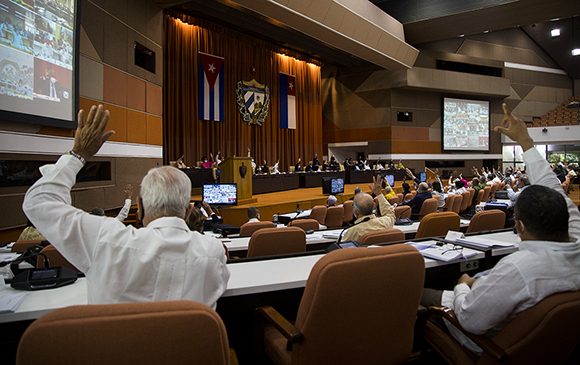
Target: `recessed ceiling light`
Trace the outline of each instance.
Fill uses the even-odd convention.
[[[484,30],[483,33],[488,33],[491,31],[489,30]]]
[[[460,34],[459,37],[464,37],[466,35],[464,34]]]
[[[577,56],[580,55],[580,48],[575,48],[573,49],[572,49],[571,53],[573,56]]]
[[[558,28],[556,28],[551,30],[551,35],[552,37],[556,37],[560,36],[560,29]]]

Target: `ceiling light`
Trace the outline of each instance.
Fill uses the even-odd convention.
[[[556,37],[560,36],[560,29],[558,28],[556,28],[551,30],[551,35],[552,37]]]
[[[484,30],[483,33],[485,34],[490,32],[490,30]]]
[[[465,34],[460,34],[459,37],[465,37]]]
[[[571,53],[573,56],[577,56],[580,55],[580,48],[575,48],[573,49],[572,49]]]

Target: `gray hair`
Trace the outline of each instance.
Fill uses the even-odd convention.
[[[144,212],[146,216],[158,218],[159,217],[174,216],[184,218],[191,198],[191,182],[185,173],[176,168],[169,166],[164,166],[155,168],[149,170],[147,174],[143,179],[141,185],[141,195],[143,202]]]

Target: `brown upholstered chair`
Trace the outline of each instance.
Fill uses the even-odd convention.
[[[230,364],[230,353],[225,325],[215,311],[205,305],[191,301],[166,301],[160,302],[73,306],[55,310],[32,323],[26,330],[20,341],[17,354],[17,365],[40,364],[84,364],[88,363],[121,364]]]
[[[580,291],[555,294],[545,298],[534,306],[517,314],[501,331],[491,337],[481,336],[465,333],[484,350],[481,357],[475,356],[468,350],[457,343],[437,322],[429,320],[426,325],[425,336],[428,344],[445,359],[447,364],[553,364],[574,363],[569,360],[577,346],[579,341],[578,330],[580,326]],[[451,311],[438,310],[433,312],[448,319],[460,327]]]
[[[395,204],[399,204],[399,198],[398,196],[394,196],[388,199],[389,204],[393,205]]]
[[[42,243],[47,241],[37,240],[19,240],[21,241],[16,241],[13,245],[11,249],[12,252],[20,253],[24,253],[28,248],[37,245],[42,245]]]
[[[284,227],[282,228],[267,228],[259,230],[252,235],[249,242],[247,256],[249,257],[260,256],[279,255],[283,254],[305,252],[306,250],[306,240],[305,231],[298,227]]]
[[[319,224],[324,225],[326,217],[327,211],[327,207],[323,205],[317,205],[312,208],[309,218],[317,220]]]
[[[411,192],[411,193],[406,194],[404,197],[403,201],[408,201],[412,199],[415,195]]]
[[[366,245],[386,243],[392,242],[396,242],[405,240],[405,234],[401,230],[394,228],[391,229],[378,231],[374,231],[366,234],[358,240],[358,243]]]
[[[482,202],[483,197],[485,192],[484,189],[481,189],[478,191],[473,203],[475,205],[477,205]]]
[[[429,198],[424,201],[423,202],[420,210],[417,216],[418,219],[421,219],[426,215],[430,213],[436,212],[438,207],[438,199],[434,198]]]
[[[445,204],[443,208],[443,211],[453,211],[453,206],[455,198],[455,195],[453,194],[448,194],[446,200],[445,199]]]
[[[495,193],[498,189],[500,184],[496,183],[492,185],[491,184],[489,199],[494,199],[495,197]]]
[[[470,192],[470,207],[473,206],[477,193],[475,189],[469,187],[468,192]]]
[[[288,225],[290,227],[298,227],[304,230],[304,231],[315,230],[313,231],[319,230],[320,227],[318,222],[314,219],[296,219],[291,221]]]
[[[352,221],[353,219],[353,202],[352,200],[348,200],[343,203],[344,212],[343,210],[343,224],[345,225]]]
[[[412,213],[411,207],[409,206],[396,206],[394,210],[396,219],[397,218],[410,218]]]
[[[342,227],[344,218],[344,210],[343,206],[333,206],[328,208],[326,214],[325,221],[324,225],[328,228],[337,228]]]
[[[445,236],[449,230],[455,231],[459,231],[460,225],[460,218],[458,214],[454,212],[437,212],[426,215],[420,222],[415,238],[434,237]]]
[[[274,228],[275,224],[271,222],[267,221],[263,221],[259,222],[248,222],[243,224],[240,228],[240,237],[248,237],[252,236],[254,232],[261,229],[270,228]]]
[[[453,206],[451,209],[451,211],[456,213],[459,214],[461,210],[461,208],[463,201],[463,196],[461,195],[455,195],[455,197],[453,201]]]
[[[405,244],[397,244],[377,248],[353,248],[332,251],[320,259],[314,266],[309,276],[294,325],[287,321],[270,306],[257,309],[267,323],[264,330],[264,350],[276,364],[398,364],[404,362],[412,352],[413,328],[424,279],[424,260],[417,250]]]
[[[484,190],[483,197],[482,195],[481,202],[487,202],[490,198],[491,187],[490,186],[486,186],[483,190]]]
[[[473,232],[477,232],[493,230],[500,229],[504,228],[505,224],[506,215],[503,211],[496,209],[492,209],[494,210],[481,211],[475,214],[472,218],[467,229],[467,233]]]
[[[461,194],[462,198],[462,202],[460,206],[460,212],[463,212],[467,210],[471,207],[471,201],[472,203],[471,197],[471,193],[468,191],[465,192]]]
[[[398,204],[402,203],[404,200],[404,195],[401,193],[397,193],[397,197],[399,198]]]
[[[65,267],[81,272],[78,269],[62,256],[62,254],[52,245],[48,245],[43,249],[37,257],[36,268],[45,268],[44,261],[44,257],[41,255],[45,255],[49,263],[50,267]]]

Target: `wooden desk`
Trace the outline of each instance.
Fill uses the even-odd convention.
[[[253,194],[271,193],[274,192],[296,189],[300,188],[299,175],[297,174],[290,174],[282,173],[284,174],[264,175],[255,175],[252,177],[253,181]]]

